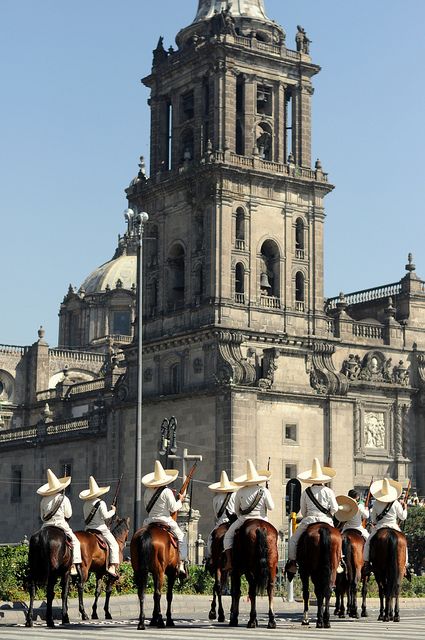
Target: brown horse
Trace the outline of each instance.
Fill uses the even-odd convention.
[[[406,567],[407,547],[407,543],[405,535],[401,532],[387,527],[383,527],[376,532],[373,536],[370,543],[370,560],[379,590],[380,604],[380,611],[378,619],[386,622],[390,621],[400,622],[399,607],[399,594]]]
[[[345,612],[344,597],[347,596],[347,612],[349,617],[358,618],[357,597],[358,583],[362,581],[362,598],[361,617],[367,617],[366,599],[367,595],[367,586],[368,578],[362,575],[363,559],[363,551],[365,542],[364,538],[360,532],[354,529],[348,529],[342,533],[342,550],[345,561],[345,572],[337,574],[335,591],[336,599],[336,604],[334,614],[341,618],[345,618]]]
[[[277,627],[273,610],[273,600],[278,561],[278,555],[277,542],[278,534],[274,526],[262,519],[250,519],[243,523],[236,533],[233,548],[233,564],[231,580],[232,584],[232,603],[229,626],[238,626],[239,604],[241,592],[241,577],[244,573],[249,583],[249,596],[251,604],[250,616],[247,627],[254,628],[258,626],[256,610],[256,596],[267,591],[269,601],[268,628],[273,629]]]
[[[82,578],[77,582],[79,601],[79,610],[83,620],[89,620],[85,611],[83,597],[84,586],[90,573],[95,573],[96,577],[96,582],[95,597],[92,609],[92,619],[98,620],[97,608],[98,600],[101,592],[102,580],[103,576],[107,576],[106,583],[106,595],[104,608],[105,614],[105,619],[112,619],[109,607],[109,603],[114,581],[113,577],[107,574],[107,560],[109,556],[109,550],[101,545],[95,533],[87,531],[77,531],[75,534],[79,540],[81,545],[81,553],[82,559],[81,570]],[[120,554],[120,562],[123,562],[123,550],[128,539],[130,518],[116,518],[111,531],[118,543]]]
[[[210,573],[214,579],[213,598],[209,615],[209,620],[214,620],[217,618],[219,622],[225,622],[225,616],[222,604],[222,592],[227,580],[227,572],[223,570],[224,565],[223,544],[224,536],[230,525],[228,522],[221,525],[215,529],[212,535],[211,555],[208,567]],[[218,601],[218,619],[217,617],[217,599]]]
[[[61,578],[62,594],[62,624],[69,624],[68,607],[68,598],[70,571],[72,560],[72,546],[65,533],[60,527],[48,526],[41,529],[31,536],[29,545],[28,568],[28,588],[30,595],[30,602],[26,618],[26,627],[33,627],[33,609],[36,587],[46,586],[46,598],[47,602],[46,611],[46,623],[48,627],[54,628],[55,624],[53,619],[52,606],[55,585],[58,578]]]
[[[329,605],[332,589],[336,581],[336,572],[342,556],[342,540],[341,533],[334,527],[325,523],[310,524],[300,538],[297,549],[297,560],[303,589],[304,611],[302,625],[309,625],[308,609],[309,605],[309,576],[312,580],[317,600],[317,615],[316,628],[330,628],[330,622]]]
[[[140,608],[138,630],[145,629],[144,601],[149,572],[153,575],[154,587],[154,608],[150,626],[161,628],[174,626],[171,613],[171,608],[174,584],[177,577],[180,560],[178,545],[166,526],[156,523],[152,523],[136,531],[131,541],[130,550],[135,582],[138,588],[138,593]],[[165,574],[167,578],[167,599],[166,626],[161,613],[161,595]]]

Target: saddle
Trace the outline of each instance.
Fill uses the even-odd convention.
[[[158,528],[168,533],[169,535],[172,546],[177,550],[179,549],[178,539],[177,538],[172,530],[169,526],[164,523],[156,522],[148,524],[148,529],[154,527]]]
[[[86,531],[91,534],[95,536],[99,545],[103,550],[107,551],[109,550],[109,546],[106,541],[102,533],[97,530],[93,529],[87,529]]]
[[[48,526],[44,528],[55,529],[61,531],[64,535],[65,539],[65,543],[68,548],[72,550],[73,548],[72,538],[60,527],[53,525],[48,525]]]

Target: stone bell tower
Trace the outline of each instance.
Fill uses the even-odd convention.
[[[152,71],[142,82],[150,88],[151,132],[150,177],[145,176],[144,165],[126,191],[130,207],[149,213],[144,242],[144,354],[143,366],[146,426],[146,466],[156,448],[157,428],[165,414],[184,416],[187,442],[199,444],[199,453],[212,452],[201,466],[207,478],[214,478],[222,468],[242,472],[241,455],[256,457],[253,441],[238,445],[238,404],[240,399],[248,422],[254,410],[255,393],[272,385],[279,345],[326,336],[329,324],[323,311],[323,249],[324,197],[333,189],[318,160],[312,168],[311,153],[311,125],[312,77],[321,70],[310,58],[308,37],[300,26],[293,51],[287,46],[285,30],[267,16],[263,0],[200,0],[194,21],[176,35],[177,48],[165,47],[161,37],[153,53]],[[134,398],[135,346],[126,349],[130,372],[120,393]],[[309,385],[302,352],[299,366]],[[241,395],[236,398],[234,391],[241,388]]]

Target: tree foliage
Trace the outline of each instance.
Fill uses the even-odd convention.
[[[408,516],[405,524],[404,531],[408,541],[409,557],[409,561],[413,568],[416,574],[421,574],[425,569],[425,507],[415,506],[408,509]]]

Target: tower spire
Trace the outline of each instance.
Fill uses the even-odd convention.
[[[222,11],[229,9],[234,18],[240,17],[251,18],[270,21],[266,14],[264,4],[264,0],[199,0],[199,4],[197,13],[194,22],[198,22],[213,17],[216,12],[220,13]]]

